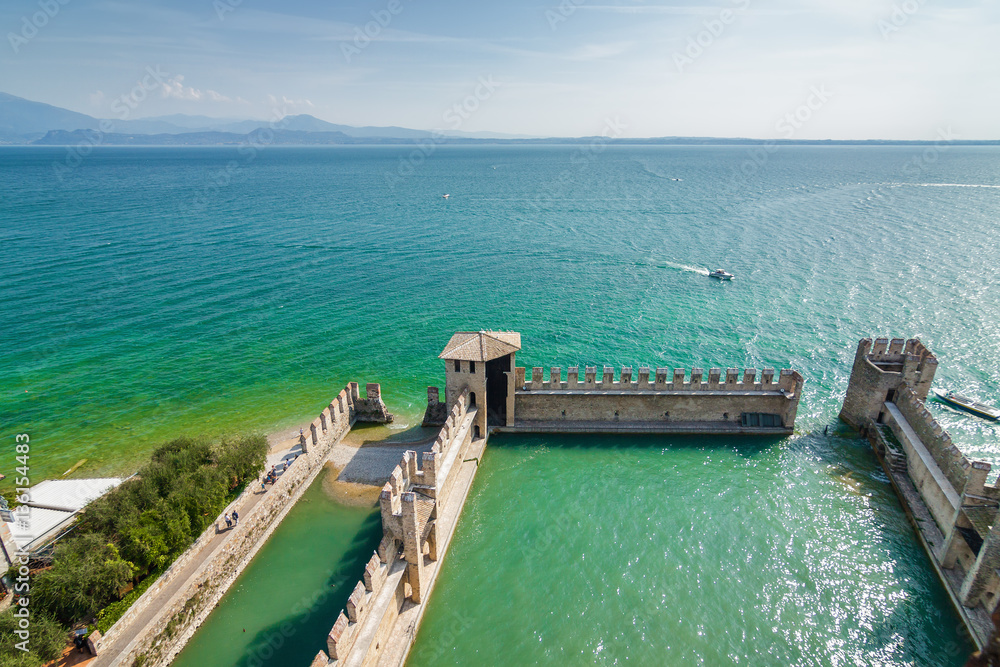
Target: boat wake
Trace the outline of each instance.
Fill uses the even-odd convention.
[[[666,267],[696,273],[706,276],[710,274],[708,269],[689,265],[671,262],[665,262]]]
[[[985,188],[996,189],[1000,188],[1000,185],[992,184],[951,183],[889,183],[886,185],[897,186],[926,187],[951,187],[974,188]]]

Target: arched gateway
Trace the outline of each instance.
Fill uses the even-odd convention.
[[[481,433],[486,433],[488,426],[506,426],[508,415],[513,415],[515,353],[521,349],[520,334],[515,332],[476,331],[454,333],[439,358],[446,361],[446,407],[450,410],[458,396],[467,387],[470,393],[470,407],[477,407],[476,425]]]

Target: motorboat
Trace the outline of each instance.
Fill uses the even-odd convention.
[[[734,278],[734,274],[729,273],[722,269],[718,269],[708,274],[709,277],[721,280],[731,280]]]
[[[958,393],[950,391],[944,393],[935,391],[935,393],[940,400],[950,405],[984,418],[995,421],[1000,420],[1000,409],[978,402],[973,399]]]

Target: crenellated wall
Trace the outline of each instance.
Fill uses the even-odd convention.
[[[965,489],[971,467],[971,463],[953,442],[950,435],[935,419],[915,392],[906,386],[902,386],[898,391],[894,401],[895,405],[931,455],[941,471],[958,494],[962,493]]]
[[[847,392],[840,415],[841,419],[858,430],[870,419],[876,421],[882,409],[882,404],[905,383],[916,393],[921,402],[926,399],[938,365],[937,359],[918,339],[882,338],[874,339],[866,338],[859,341],[855,356]]]
[[[938,363],[933,354],[916,339],[863,339],[859,342],[840,418],[867,434],[961,618],[978,644],[983,646],[993,626],[989,616],[996,608],[1000,595],[1000,511],[1000,487],[987,484],[991,464],[967,459],[925,405]]]
[[[215,539],[218,532],[215,525],[209,527],[133,605],[103,637],[98,634],[95,644],[98,654],[95,666],[140,662],[147,667],[166,665],[176,656],[287,513],[308,487],[322,468],[331,449],[357,421],[392,421],[382,402],[378,384],[367,384],[365,399],[359,397],[358,384],[352,382],[344,388],[311,424],[303,439],[303,452],[278,479],[261,500],[248,510],[242,510],[239,524],[227,531],[221,544]],[[163,604],[159,593],[180,580],[184,585],[162,607],[153,618],[140,627],[135,627],[151,604]],[[247,489],[231,507],[243,507],[260,486],[259,481],[248,485]],[[188,565],[205,558],[193,573]]]
[[[380,495],[383,537],[378,549],[366,566],[365,572],[327,636],[327,651],[318,653],[311,665],[374,665],[387,650],[401,650],[389,641],[401,614],[425,602],[437,570],[430,571],[439,558],[439,547],[446,537],[441,530],[454,530],[453,522],[443,529],[440,523],[439,509],[448,505],[457,482],[459,466],[466,460],[472,442],[477,408],[469,406],[469,390],[463,390],[456,398],[431,448],[419,458],[415,451],[405,452],[399,465],[394,468]]]
[[[440,400],[440,393],[438,387],[427,387],[427,407],[422,422],[422,426],[426,427],[437,426],[442,426],[445,422],[448,416],[447,407],[447,403]]]
[[[561,366],[551,368],[547,380],[542,367],[533,367],[529,379],[524,368],[515,368],[515,404],[513,425],[501,430],[565,432],[764,433],[776,434],[792,432],[803,383],[802,375],[793,370],[782,370],[776,378],[774,369],[709,368],[707,374],[702,368],[680,369],[640,367],[636,374],[631,367],[622,367],[616,380],[612,366],[592,367],[568,367],[564,380]],[[744,414],[757,416],[744,419]],[[763,418],[758,415],[776,416]]]
[[[541,368],[532,369],[532,378],[526,381],[524,368],[513,367],[513,350],[520,349],[519,334],[457,333],[441,356],[447,365],[444,398],[437,387],[427,388],[428,405],[422,423],[441,427],[430,450],[419,456],[413,451],[406,452],[382,489],[380,498],[383,538],[343,611],[339,614],[327,636],[327,650],[316,654],[312,667],[400,664],[411,643],[443,556],[479,462],[477,458],[485,444],[488,409],[501,430],[525,430],[541,425],[558,430],[643,427],[653,426],[666,432],[733,433],[791,433],[804,378],[794,370],[718,369],[684,371],[680,369],[623,368],[617,380],[612,367],[596,368],[569,368],[564,381],[561,369],[553,367],[547,380]],[[746,412],[769,423],[747,426],[740,420]],[[504,393],[490,403],[487,388]]]

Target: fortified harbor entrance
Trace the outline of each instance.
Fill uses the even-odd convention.
[[[765,369],[694,369],[690,370],[640,367],[636,378],[631,367],[622,367],[617,380],[612,367],[570,367],[564,377],[560,367],[552,367],[546,380],[543,367],[532,367],[529,380],[525,368],[515,366],[515,354],[522,349],[520,333],[507,331],[455,332],[439,356],[445,363],[446,397],[442,403],[438,387],[428,387],[428,403],[423,425],[442,427],[428,451],[407,450],[380,493],[383,537],[343,610],[327,635],[327,651],[318,652],[312,667],[353,667],[365,664],[400,665],[412,643],[491,432],[542,433],[726,434],[785,435],[792,433],[803,381],[798,371]]]

